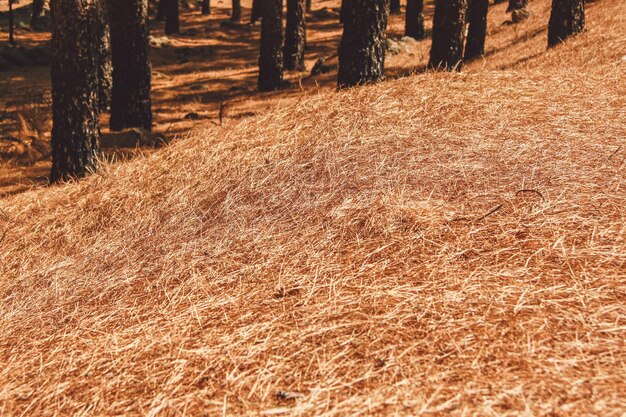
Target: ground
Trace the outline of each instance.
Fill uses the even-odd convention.
[[[264,113],[279,104],[323,91],[332,90],[336,84],[336,69],[319,76],[311,77],[309,73],[318,57],[331,57],[336,54],[341,32],[337,14],[339,2],[335,0],[314,1],[313,13],[309,15],[306,72],[286,74],[294,87],[286,91],[260,94],[256,90],[259,26],[248,26],[251,1],[243,0],[243,25],[222,25],[228,20],[230,3],[221,1],[213,2],[213,14],[208,17],[202,16],[197,9],[185,10],[181,17],[183,34],[170,37],[171,48],[152,48],[154,130],[170,138],[181,137],[196,126],[219,123],[219,117],[238,118]],[[11,145],[7,138],[38,136],[44,142],[48,142],[51,122],[49,68],[28,66],[7,71],[0,71],[0,106],[3,110],[3,117],[0,121],[0,145]],[[524,65],[525,61],[545,52],[545,34],[550,6],[545,2],[532,2],[531,7],[534,18],[522,24],[512,26],[504,4],[491,7],[485,59],[466,66],[466,72],[513,68]],[[23,191],[46,183],[50,165],[49,158],[37,154],[19,162],[12,156],[0,160],[0,196]],[[416,71],[423,71],[427,63],[430,43],[429,39],[406,45],[402,53],[388,56],[386,73],[389,78],[401,77]],[[50,34],[28,31],[26,23],[28,19],[28,0],[19,3],[17,39],[19,44],[31,48],[47,44]],[[397,39],[402,38],[404,25],[403,16],[390,16],[389,35]],[[163,23],[151,22],[152,35],[157,38],[163,37]],[[427,32],[430,36],[433,6],[427,3],[426,16]],[[30,132],[19,121],[19,114],[30,124]],[[0,49],[7,45],[6,36],[2,37],[0,31]],[[6,18],[0,18],[0,30],[6,30]],[[106,113],[102,121],[104,133],[108,129]],[[123,158],[136,154],[126,149]],[[28,134],[36,131],[39,135]]]
[[[548,0],[534,0],[532,21],[515,29],[501,23],[507,17],[499,5],[492,14],[490,55],[460,74],[423,72],[419,42],[411,65],[390,65],[389,81],[336,93],[331,75],[316,88],[261,95],[244,90],[220,126],[214,108],[192,130],[181,128],[179,141],[124,162],[103,163],[98,173],[78,182],[29,189],[0,199],[0,415],[94,415],[487,416],[581,416],[623,417],[626,413],[626,188],[626,58],[624,54],[626,2],[597,0],[587,10],[587,31],[556,48],[545,49]],[[172,123],[194,108],[169,109]],[[253,87],[253,72],[238,82]]]

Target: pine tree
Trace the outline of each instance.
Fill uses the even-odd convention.
[[[435,0],[435,13],[433,23],[433,37],[430,55],[429,67],[433,69],[442,69],[450,71],[455,70],[460,70],[462,64],[465,29],[465,20],[467,5],[467,0]]]
[[[94,45],[94,49],[98,62],[98,96],[99,110],[103,112],[109,109],[110,105],[113,80],[112,79],[112,72],[113,68],[110,38],[110,31],[108,9],[108,3],[104,0],[98,0],[102,10],[100,14],[101,20],[97,22],[95,27],[98,37],[98,43]]]
[[[258,87],[260,91],[270,91],[279,89],[284,86],[283,73],[283,64],[282,45],[283,41],[282,24],[282,0],[263,0],[259,66]]]
[[[400,0],[390,0],[390,14],[401,14],[401,4]]]
[[[180,33],[179,12],[179,0],[164,0],[165,2],[164,8],[165,14],[165,22],[166,20],[165,29],[165,34],[167,35],[176,34]]]
[[[555,46],[563,41],[567,38],[580,32],[584,29],[585,23],[585,17],[583,0],[553,0],[551,13],[549,22],[548,35],[548,43],[549,47]]]
[[[147,0],[109,0],[109,6],[112,58],[113,64],[113,86],[112,90],[110,128],[115,131],[133,127],[140,127],[150,131],[152,122],[150,90],[151,86],[151,74],[148,50]]]
[[[253,24],[257,22],[262,16],[263,0],[254,0],[252,1],[251,14],[251,18],[250,23]]]
[[[231,22],[240,22],[241,20],[241,0],[232,0],[232,7]]]
[[[202,14],[205,15],[210,15],[211,13],[210,0],[203,0],[202,3]]]
[[[33,0],[32,7],[32,11],[30,24],[31,28],[35,29],[39,29],[40,20],[43,16],[44,12],[45,0]]]
[[[405,20],[405,35],[417,39],[425,39],[424,16],[423,12],[424,8],[424,0],[407,0]]]
[[[304,70],[304,61],[306,37],[305,18],[305,14],[306,0],[287,0],[287,18],[285,36],[285,42],[283,54],[284,58],[284,68],[287,70],[295,70],[299,71]]]
[[[344,28],[339,50],[338,88],[344,88],[366,83],[379,82],[384,76],[384,66],[386,47],[386,30],[388,14],[388,4],[386,0],[350,0],[344,14]]]
[[[489,0],[469,0],[468,13],[467,11],[468,28],[468,32],[464,55],[464,60],[467,61],[484,55],[484,50],[487,25],[487,17],[489,5]]]
[[[99,42],[98,24],[103,18],[99,0],[54,0],[52,4],[53,22],[51,47],[53,56],[51,66],[53,127],[52,132],[52,167],[50,179],[54,182],[84,176],[97,168],[97,157],[99,133],[98,88],[98,58],[92,47]]]
[[[9,44],[11,45],[15,45],[14,30],[14,18],[13,1],[15,0],[8,0],[8,4],[9,8],[8,12],[9,34]]]

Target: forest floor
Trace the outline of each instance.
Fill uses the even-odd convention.
[[[159,150],[140,152],[125,162],[103,162],[96,173],[82,180],[49,186],[19,180],[27,190],[0,198],[0,415],[249,416],[451,416],[624,417],[626,405],[626,1],[599,0],[588,5],[586,31],[547,51],[547,0],[533,0],[531,21],[515,26],[507,25],[503,5],[491,9],[487,57],[458,73],[423,72],[430,41],[418,42],[411,52],[388,58],[388,82],[334,92],[334,73],[305,80],[306,74],[289,74],[297,88],[272,94],[255,94],[255,28],[219,29],[219,16],[212,17],[213,36],[181,35],[171,49],[154,51],[156,129],[179,138]],[[321,31],[312,34],[309,67],[317,54],[332,54],[340,35],[335,19],[317,21]],[[13,90],[25,96],[35,81],[46,92],[46,68],[8,72]],[[214,51],[201,59],[175,52],[196,44]],[[184,29],[209,25],[207,19],[184,13]],[[218,119],[219,103],[230,103],[221,124]],[[402,34],[398,18],[391,23],[394,36]],[[188,112],[197,112],[204,119],[184,121]]]
[[[313,11],[308,17],[306,72],[285,73],[293,87],[284,91],[260,94],[256,90],[259,26],[249,26],[250,0],[243,0],[243,24],[228,25],[230,2],[213,1],[213,15],[203,17],[197,9],[184,10],[181,16],[181,34],[167,37],[166,47],[152,47],[154,131],[170,139],[183,136],[195,127],[220,123],[220,118],[241,118],[264,113],[279,104],[336,88],[336,53],[341,34],[338,13],[339,2],[335,0],[314,1]],[[3,149],[14,150],[15,139],[49,143],[51,122],[49,67],[45,66],[24,66],[0,72],[0,156]],[[545,52],[545,35],[549,5],[545,2],[531,2],[532,19],[512,26],[504,4],[491,6],[485,59],[468,64],[464,71],[468,73],[487,70],[516,68]],[[46,184],[51,162],[46,152],[30,154],[27,146],[0,157],[0,197]],[[386,62],[386,77],[395,78],[425,71],[431,40],[427,39],[415,42],[399,42],[399,53],[389,53]],[[29,11],[28,0],[22,0],[17,6],[17,44],[32,49],[49,43],[49,33],[28,31]],[[404,16],[391,15],[388,35],[397,41],[403,37]],[[329,73],[310,76],[311,69],[319,57],[328,58]],[[0,50],[7,47],[7,14],[0,16]],[[163,38],[163,23],[152,21],[151,34],[160,42]],[[430,37],[433,6],[428,2],[425,13],[427,33]],[[121,149],[116,155],[124,159],[138,153],[131,149]],[[102,117],[102,131],[107,132],[107,114]]]

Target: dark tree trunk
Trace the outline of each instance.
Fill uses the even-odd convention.
[[[259,65],[258,87],[260,91],[271,91],[279,89],[283,86],[283,66],[282,45],[283,41],[282,24],[282,0],[262,0],[263,2]]]
[[[111,98],[112,82],[112,73],[113,67],[112,62],[110,36],[110,31],[108,11],[108,6],[105,0],[98,0],[103,11],[100,13],[101,19],[95,27],[98,37],[99,42],[93,47],[98,61],[98,95],[99,111],[103,112],[109,109]]]
[[[210,1],[211,0],[203,0],[202,3],[202,14],[205,15],[209,15],[211,14]]]
[[[115,131],[133,127],[140,127],[150,131],[152,122],[150,90],[151,86],[151,75],[148,51],[147,0],[109,0],[111,43],[113,67],[113,86],[112,90],[110,128]]]
[[[306,0],[306,6],[305,4],[306,9],[306,13],[311,12],[312,8],[312,0]]]
[[[251,13],[251,23],[253,24],[257,21],[262,18],[262,14],[263,2],[265,0],[253,0],[252,4]]]
[[[168,0],[158,0],[157,9],[155,20],[160,21],[164,21],[166,17],[166,4]]]
[[[390,0],[390,13],[393,14],[401,14],[401,4],[400,0]]]
[[[468,33],[465,49],[464,58],[467,61],[484,55],[484,50],[487,25],[487,17],[489,5],[489,0],[469,0],[467,19],[469,24]]]
[[[56,0],[52,2],[53,11],[51,79],[52,83],[52,109],[53,117],[52,140],[52,167],[50,179],[54,182],[84,176],[97,168],[97,157],[99,133],[98,108],[98,59],[93,50],[93,45],[99,41],[99,35],[95,29],[102,18],[102,8],[98,7],[98,0]]]
[[[241,0],[232,0],[232,7],[231,22],[240,22],[241,20]]]
[[[519,10],[524,9],[526,8],[528,4],[528,0],[509,0],[509,6],[508,4],[507,12],[511,12],[515,10]]]
[[[30,26],[34,29],[39,29],[39,24],[44,12],[45,0],[34,0],[32,4],[32,12]]]
[[[423,10],[424,8],[424,0],[407,0],[405,22],[405,35],[417,39],[425,39],[424,18]]]
[[[467,6],[467,0],[435,0],[435,13],[433,23],[433,37],[430,55],[429,67],[433,69],[442,69],[450,71],[456,70],[460,71],[462,63],[465,29],[465,18]]]
[[[551,13],[549,22],[548,37],[548,43],[549,47],[555,46],[563,41],[567,38],[582,31],[585,25],[585,17],[583,0],[553,0]]]
[[[380,81],[384,76],[384,66],[386,47],[386,31],[388,12],[388,5],[387,0],[351,0],[344,13],[344,28],[339,50],[338,88],[342,88]]]
[[[179,15],[179,0],[165,0],[165,18],[166,22],[165,29],[165,35],[177,34],[180,32]]]
[[[285,36],[284,54],[284,68],[287,70],[295,70],[299,71],[304,70],[304,59],[306,39],[305,18],[305,14],[306,0],[287,0],[287,16]]]
[[[13,0],[9,0],[8,3],[9,8],[8,12],[9,34],[9,44],[11,45],[15,45],[14,32],[14,17],[13,4]]]
[[[339,17],[340,19],[340,23],[344,23],[346,19],[345,18],[349,8],[349,1],[351,0],[341,0]]]

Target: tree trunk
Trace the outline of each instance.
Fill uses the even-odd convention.
[[[99,35],[95,29],[101,18],[102,8],[98,7],[98,0],[56,0],[52,2],[53,11],[51,79],[52,83],[52,109],[53,117],[52,140],[52,168],[50,178],[53,182],[84,176],[97,168],[96,154],[98,150],[99,126],[98,115],[98,60],[92,46],[99,41]]]
[[[209,15],[211,14],[210,1],[211,0],[203,0],[202,3],[202,14],[205,15]]]
[[[241,20],[241,0],[232,0],[232,7],[231,22],[240,22]]]
[[[283,86],[283,66],[282,45],[283,41],[282,24],[282,0],[262,0],[263,2],[259,65],[258,87],[260,91],[271,91],[279,89]]]
[[[305,9],[307,13],[311,12],[312,8],[312,0],[306,0],[306,6],[305,4],[306,9]]]
[[[253,0],[252,4],[251,13],[251,23],[253,24],[257,21],[262,18],[262,16],[263,0]]]
[[[345,18],[349,8],[349,0],[341,0],[340,7],[339,19],[342,24],[344,23],[346,19]]]
[[[528,0],[509,0],[509,6],[508,4],[507,12],[511,12],[515,10],[519,10],[524,9],[526,8],[528,4]]]
[[[34,0],[32,4],[32,13],[31,18],[30,25],[32,29],[39,29],[39,25],[41,17],[43,17],[45,2],[45,0]]]
[[[304,61],[306,37],[305,18],[305,14],[306,0],[287,0],[287,18],[285,35],[284,56],[284,68],[287,70],[294,70],[299,71],[304,70]]]
[[[464,60],[467,61],[484,55],[484,50],[487,25],[487,17],[489,5],[489,0],[469,0],[469,4],[468,8],[467,17],[469,25],[467,38],[464,56]]]
[[[102,9],[100,15],[101,19],[95,27],[98,37],[98,42],[94,48],[98,62],[98,95],[99,111],[103,112],[109,109],[111,99],[112,83],[113,85],[112,76],[113,66],[111,52],[110,31],[108,9],[105,0],[98,0]]]
[[[344,28],[339,50],[338,88],[342,88],[380,81],[384,76],[384,66],[386,47],[386,31],[388,12],[388,4],[386,0],[350,0],[344,14]]]
[[[442,69],[450,71],[456,70],[460,71],[462,64],[465,29],[465,18],[467,6],[467,0],[435,0],[435,13],[433,23],[433,37],[430,55],[429,67],[433,69]]]
[[[15,45],[14,32],[14,17],[13,4],[13,0],[9,0],[8,3],[9,8],[8,12],[9,34],[9,44],[11,45]]]
[[[164,21],[166,17],[166,4],[168,0],[158,0],[157,9],[155,20],[160,21]]]
[[[164,6],[165,10],[165,18],[166,22],[165,27],[165,35],[177,34],[180,32],[179,15],[179,0],[163,0],[166,2]]]
[[[583,0],[553,0],[551,13],[549,22],[548,35],[548,43],[549,47],[555,46],[563,41],[567,38],[582,31],[585,25],[585,17]]]
[[[417,39],[425,39],[424,18],[423,10],[424,8],[424,0],[407,0],[405,22],[405,35]]]
[[[112,58],[113,62],[113,86],[112,90],[110,128],[114,131],[135,127],[151,130],[152,120],[150,91],[151,85],[151,73],[148,52],[147,0],[109,0],[109,4]]]
[[[401,4],[400,0],[390,0],[390,13],[393,14],[401,14]]]

